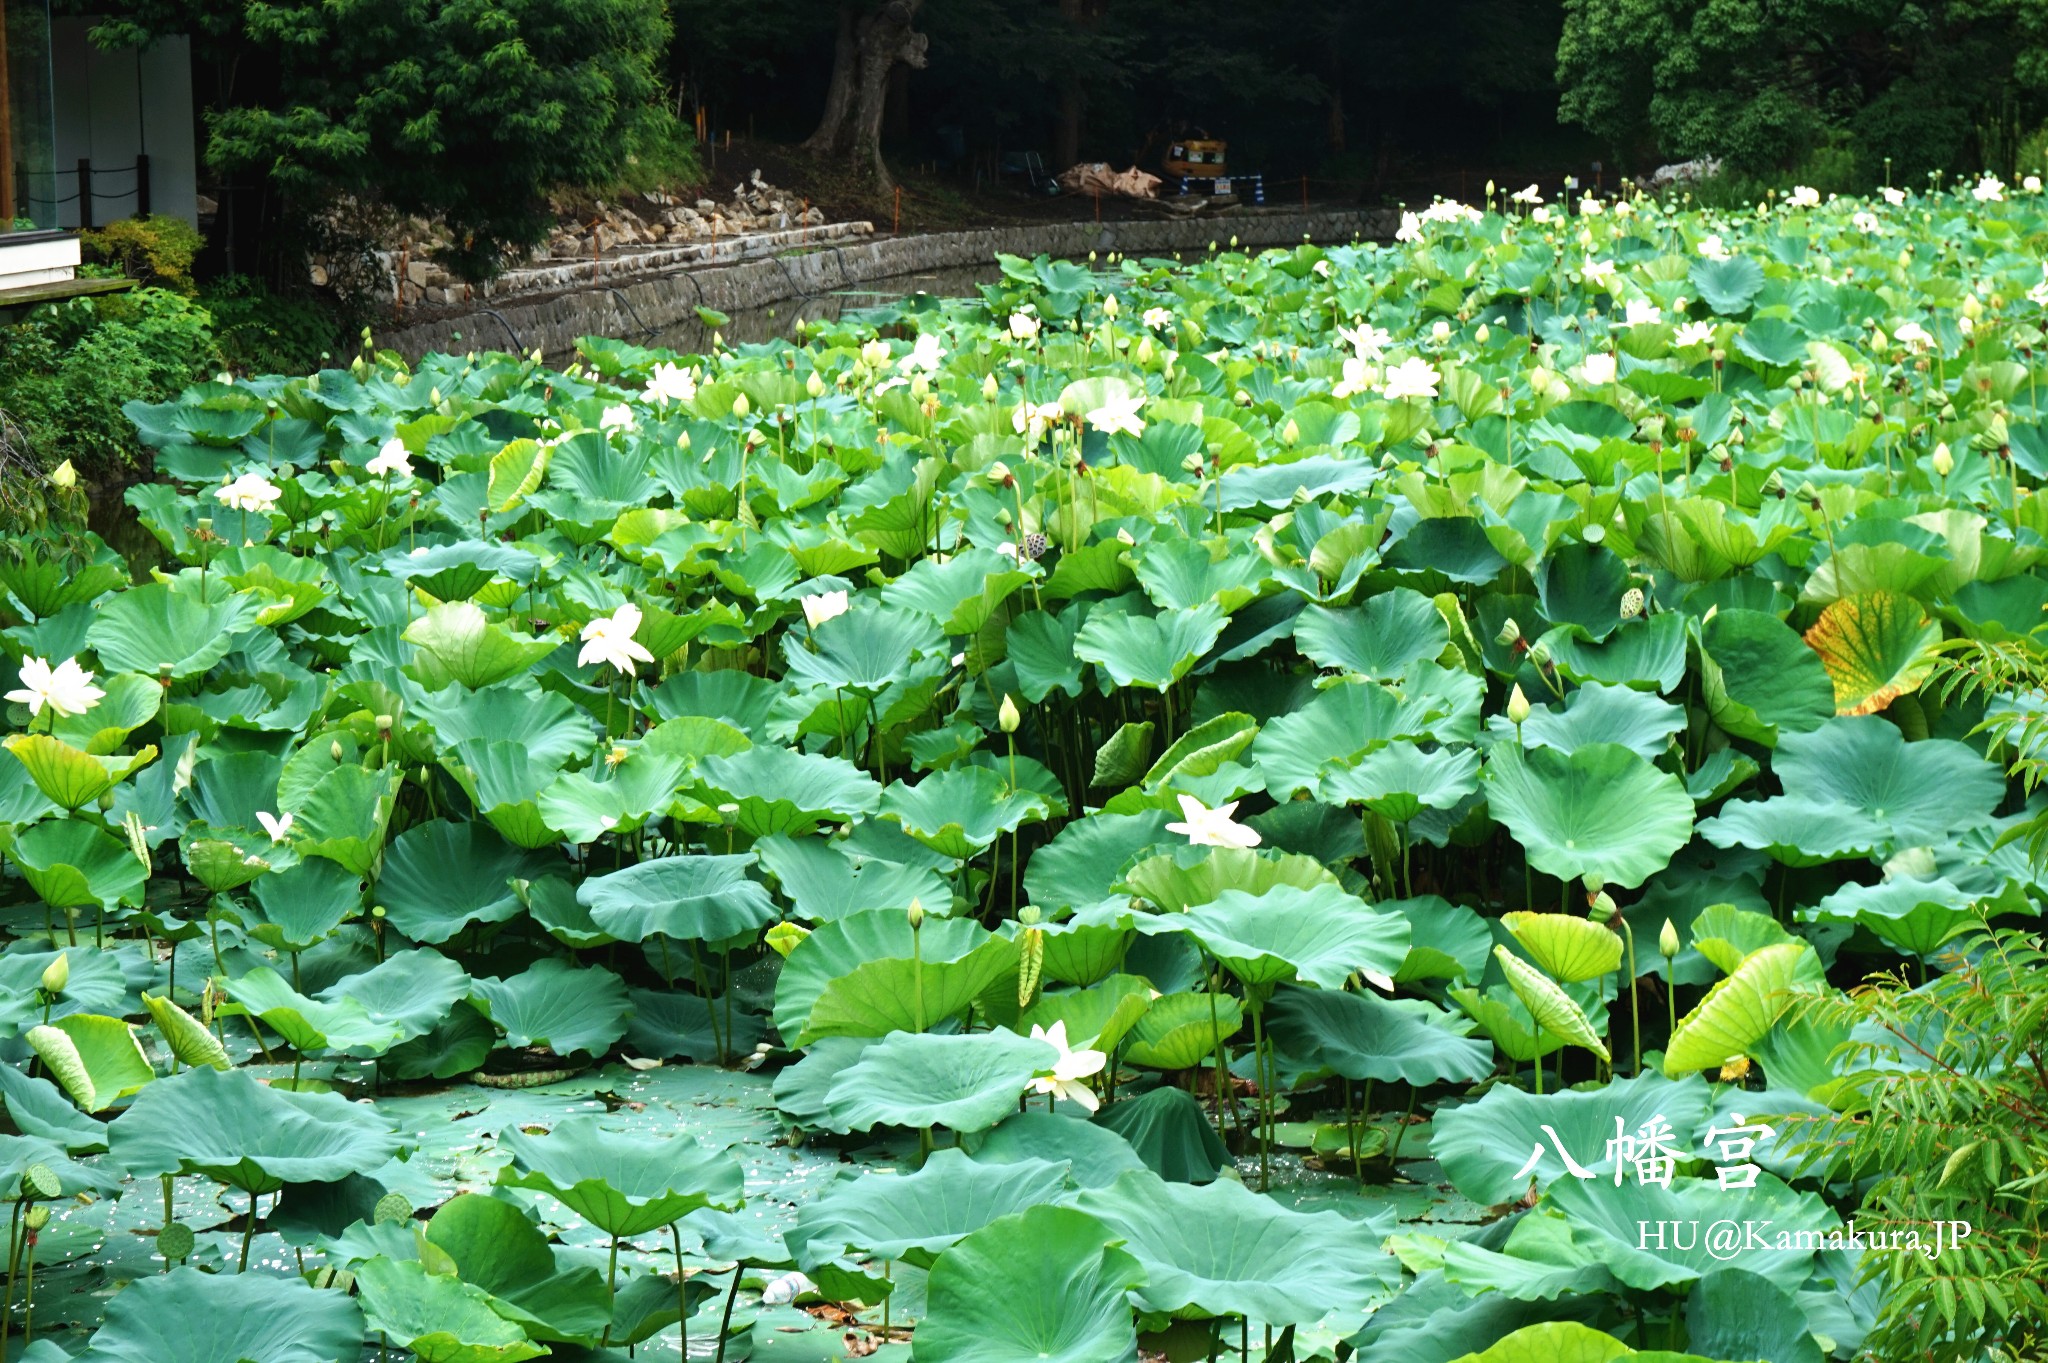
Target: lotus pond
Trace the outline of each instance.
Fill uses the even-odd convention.
[[[1869,1177],[1838,1145],[1870,1074],[1930,1064],[1914,1038],[1857,1030],[1843,992],[1878,969],[1938,988],[1991,920],[2032,915],[2047,886],[2019,840],[2032,811],[1998,735],[2039,699],[1951,685],[1942,650],[2028,636],[2044,612],[2043,199],[1981,190],[1706,214],[1643,203],[1435,205],[1390,244],[1083,263],[1008,260],[974,299],[908,299],[778,340],[683,357],[593,338],[570,365],[485,353],[212,383],[132,412],[160,473],[128,499],[166,557],[143,581],[90,534],[60,527],[10,543],[0,564],[10,728],[0,779],[6,882],[0,997],[9,1359],[168,1363],[909,1357],[920,1363],[1196,1358],[1818,1360],[1862,1351],[1907,1262],[1843,1235]],[[1728,1254],[1710,1227],[1772,1226]]]

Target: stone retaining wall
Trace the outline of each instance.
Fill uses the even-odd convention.
[[[549,357],[567,354],[581,335],[638,338],[692,320],[699,305],[730,314],[830,293],[897,276],[984,265],[1000,254],[1078,258],[1091,252],[1154,255],[1198,252],[1234,237],[1247,249],[1293,245],[1306,238],[1327,243],[1391,237],[1399,215],[1384,209],[1247,214],[1203,219],[1038,225],[838,242],[767,258],[632,278],[622,276],[597,287],[475,311],[378,332],[375,343],[414,360],[428,352],[539,347]]]

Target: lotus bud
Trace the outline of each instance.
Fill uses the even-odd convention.
[[[442,400],[438,387],[430,387],[430,405],[438,406]]]
[[[1234,400],[1238,406],[1248,407],[1252,404],[1253,400],[1249,392],[1243,389],[1237,389],[1234,395]]]
[[[388,734],[393,724],[393,716],[389,714],[376,714],[373,721],[376,728]]]
[[[1300,437],[1300,431],[1297,422],[1290,418],[1282,430],[1281,435],[1282,443],[1289,446],[1296,444]]]
[[[806,391],[811,397],[816,398],[822,395],[827,389],[821,375],[814,369],[809,375],[806,381]]]
[[[1718,613],[1718,604],[1710,605],[1702,619],[1702,624],[1707,623],[1712,621]]]
[[[1496,645],[1505,648],[1513,648],[1522,638],[1521,630],[1517,621],[1510,616],[1503,623],[1495,638]]]
[[[1520,686],[1516,684],[1512,689],[1506,708],[1506,714],[1510,721],[1518,727],[1528,719],[1532,711],[1531,703]]]
[[[1953,472],[1954,460],[1948,445],[1944,442],[1936,445],[1931,461],[1932,468],[1940,476],[1945,478]]]
[[[992,372],[985,376],[981,386],[981,390],[985,400],[993,402],[999,391],[999,385],[995,376]]]
[[[1006,734],[1014,734],[1021,725],[1021,716],[1013,696],[1006,694],[1000,704],[998,717],[1000,730]]]
[[[1677,955],[1680,949],[1680,941],[1677,929],[1668,916],[1664,921],[1660,930],[1658,940],[1659,952],[1668,962]]]
[[[1153,357],[1152,338],[1148,335],[1141,338],[1135,352],[1135,358],[1141,364],[1149,364]]]
[[[50,473],[50,480],[53,486],[61,490],[68,490],[77,486],[78,478],[76,471],[70,460],[66,459]]]
[[[1874,328],[1871,339],[1873,349],[1883,350],[1888,344],[1888,339],[1885,332],[1880,328]]]
[[[921,372],[912,377],[911,392],[913,397],[923,399],[929,394],[930,388],[928,377]]]
[[[337,763],[343,760],[345,750],[337,739],[330,741],[330,758]]]
[[[870,368],[880,368],[888,363],[890,356],[890,348],[886,341],[875,339],[863,345],[859,353],[860,362]]]
[[[1961,308],[1963,316],[1973,321],[1982,318],[1984,311],[1983,302],[1973,293],[1965,295]]]
[[[919,931],[925,918],[925,911],[919,898],[914,897],[907,911],[908,921],[913,932]]]
[[[735,397],[732,406],[732,412],[735,417],[743,418],[747,416],[752,409],[746,395],[742,392]]]
[[[1118,316],[1120,309],[1119,301],[1116,295],[1110,294],[1103,300],[1102,309],[1105,316],[1112,319]]]
[[[1482,323],[1475,329],[1474,338],[1479,345],[1484,345],[1490,340],[1490,330],[1486,324]]]
[[[1597,873],[1590,873],[1580,878],[1583,889],[1588,896],[1596,895],[1604,889],[1604,876]]]
[[[1603,890],[1594,895],[1589,910],[1589,918],[1593,923],[1604,925],[1611,923],[1618,915],[1618,907],[1612,897]]]
[[[70,972],[67,952],[61,952],[43,970],[41,976],[41,988],[46,995],[54,997],[63,993],[68,983]]]

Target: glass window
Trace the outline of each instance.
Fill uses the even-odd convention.
[[[64,187],[53,165],[54,112],[50,17],[47,0],[0,0],[0,232],[56,227],[58,202]]]

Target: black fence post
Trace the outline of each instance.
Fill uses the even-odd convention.
[[[92,171],[89,158],[80,158],[77,163],[79,218],[80,230],[90,230],[94,227],[92,204]]]
[[[136,217],[146,217],[150,212],[151,200],[150,157],[145,153],[138,153],[135,166],[136,188]]]

